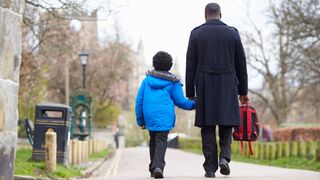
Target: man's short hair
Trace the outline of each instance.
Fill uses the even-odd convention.
[[[219,16],[221,12],[221,10],[219,4],[215,3],[210,3],[206,5],[205,10],[205,15],[208,16]]]
[[[173,64],[173,60],[170,54],[166,52],[162,51],[160,51],[156,53],[153,57],[153,68],[154,66],[155,70],[162,71],[169,71],[171,68]]]

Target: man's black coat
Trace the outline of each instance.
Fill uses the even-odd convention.
[[[192,30],[189,41],[186,63],[186,95],[190,98],[197,97],[196,118],[195,125],[199,127],[217,125],[237,126],[240,124],[238,95],[247,95],[248,87],[246,60],[243,48],[239,34],[235,28],[228,26],[220,20],[215,19],[208,21],[204,24]]]

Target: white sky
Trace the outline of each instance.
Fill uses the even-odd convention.
[[[195,27],[204,23],[204,8],[207,3],[211,2],[215,2],[219,3],[222,11],[222,20],[229,25],[237,28],[240,32],[250,31],[250,26],[247,20],[247,14],[249,13],[251,17],[260,27],[266,22],[266,15],[265,11],[267,6],[268,1],[262,0],[219,0],[213,1],[201,0],[113,0],[114,6],[121,6],[112,15],[108,21],[99,21],[98,26],[101,39],[106,39],[111,38],[114,33],[114,24],[117,24],[120,28],[121,33],[126,41],[135,49],[142,38],[145,52],[146,63],[150,68],[152,56],[159,50],[163,50],[169,52],[174,58],[178,60],[182,77],[184,77],[185,65],[185,58],[190,31]],[[256,78],[256,74],[252,74],[249,68],[249,77],[251,80],[248,87],[252,88],[259,87],[262,81]],[[104,13],[98,13],[102,17]]]

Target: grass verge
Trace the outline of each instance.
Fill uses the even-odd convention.
[[[105,158],[109,155],[110,151],[109,149],[104,149],[106,150],[103,150],[97,153],[95,153],[91,155],[90,154],[89,161],[96,161],[102,158]]]
[[[305,158],[291,157],[282,158],[271,160],[265,160],[252,158],[248,157],[244,157],[240,154],[232,154],[232,160],[240,162],[254,163],[255,164],[272,166],[288,168],[296,169],[300,169],[316,171],[320,172],[320,162],[315,160],[316,159],[309,159]],[[202,150],[197,148],[189,148],[187,149],[182,149],[186,151],[199,154],[202,154]]]
[[[15,170],[15,175],[21,175],[37,177],[42,178],[46,177],[53,178],[67,178],[81,176],[81,169],[76,167],[70,166],[65,166],[61,164],[57,164],[57,168],[55,172],[53,173],[48,173],[45,169],[45,163],[42,161],[37,161],[31,160],[32,153],[32,149],[20,149],[16,151]]]

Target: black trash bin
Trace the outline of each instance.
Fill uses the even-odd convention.
[[[32,159],[37,160],[45,160],[45,134],[48,129],[52,129],[56,132],[57,136],[57,162],[59,163],[68,164],[68,148],[70,137],[70,133],[71,111],[71,107],[61,104],[36,104],[35,120],[34,139]]]

